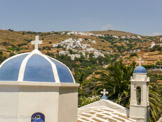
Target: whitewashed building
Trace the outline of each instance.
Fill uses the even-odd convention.
[[[148,122],[149,120],[149,83],[150,79],[151,78],[147,77],[147,73],[145,68],[142,66],[140,65],[136,67],[133,73],[133,76],[131,78],[131,92],[130,109],[130,118],[137,120],[137,122]]]
[[[162,38],[160,38],[160,42],[162,42]]]
[[[129,110],[124,107],[122,107],[122,106],[111,101],[106,99],[102,99],[98,101],[84,106],[78,109],[78,122],[137,122],[133,119],[131,119],[127,116],[129,116]]]
[[[38,44],[41,44],[42,42],[38,40],[38,35],[35,42],[34,40],[31,44],[35,44],[35,48],[32,52],[19,54],[12,57],[4,61],[0,66],[0,99],[1,97],[0,104],[0,122],[76,122],[77,120],[78,93],[78,88],[79,84],[75,83],[75,81],[72,74],[67,66],[57,60],[43,54],[38,50]]]
[[[157,44],[154,42],[155,41],[151,42],[150,48],[152,48]]]

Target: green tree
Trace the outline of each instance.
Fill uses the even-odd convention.
[[[158,120],[159,119],[161,114],[162,114],[161,107],[162,109],[162,101],[161,103],[162,98],[160,97],[162,97],[160,93],[159,86],[157,83],[158,82],[150,82],[149,85],[149,96],[150,110],[150,119],[149,117],[150,122],[154,122]]]
[[[108,94],[109,99],[113,100],[115,102],[124,106],[128,108],[129,107],[130,89],[130,76],[132,75],[135,65],[135,63],[130,64],[132,65],[127,66],[122,63],[122,60],[119,61],[112,64],[107,68],[104,70],[97,71],[96,73],[100,75],[100,76],[101,77],[93,79],[99,81],[100,84],[98,86],[97,84],[95,90],[99,89],[100,90],[104,88],[106,88],[109,92],[109,96]]]

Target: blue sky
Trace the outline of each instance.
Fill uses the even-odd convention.
[[[155,34],[162,34],[162,0],[0,0],[0,29],[12,29],[20,31],[22,30],[27,31],[39,31],[43,32],[52,31],[72,31],[70,30],[79,31],[103,30],[107,30],[109,29],[114,30],[118,30],[148,35]]]

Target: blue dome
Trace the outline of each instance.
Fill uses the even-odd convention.
[[[75,83],[75,81],[71,72],[67,66],[57,60],[42,54],[40,51],[36,50],[35,50],[30,53],[25,53],[14,56],[6,60],[1,64],[0,69],[0,81],[22,81],[41,82],[47,82],[66,83]]]
[[[108,100],[106,95],[103,95],[101,98],[101,99]]]
[[[133,74],[134,73],[147,73],[146,69],[142,66],[137,66],[134,70]]]

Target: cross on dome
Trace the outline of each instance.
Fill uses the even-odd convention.
[[[39,40],[39,36],[35,36],[35,40],[30,43],[33,45],[35,45],[35,50],[38,50],[38,45],[41,44],[42,44],[42,40]]]
[[[101,94],[105,95],[108,94],[108,90],[107,92],[106,89],[103,89],[103,91],[101,91]]]
[[[144,63],[144,62],[141,57],[139,57],[139,61],[137,61],[139,64],[139,66],[143,65],[141,64]]]

